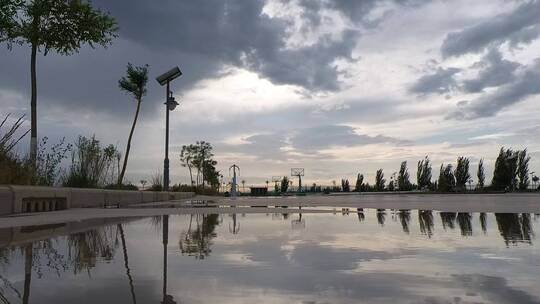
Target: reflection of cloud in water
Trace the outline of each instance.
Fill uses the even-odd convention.
[[[293,231],[289,221],[276,221],[270,216],[251,214],[241,218],[242,228],[239,234],[232,234],[227,223],[233,218],[208,215],[197,218],[188,216],[171,216],[170,240],[180,240],[181,246],[169,246],[168,291],[178,303],[204,303],[208,302],[231,303],[245,302],[276,303],[349,303],[361,300],[366,303],[393,301],[419,303],[446,303],[458,300],[462,303],[486,302],[511,303],[512,298],[525,303],[538,303],[539,290],[534,287],[540,272],[538,260],[534,253],[532,216],[525,214],[490,214],[478,215],[467,213],[442,213],[438,216],[431,211],[414,211],[404,210],[393,213],[396,222],[388,222],[382,228],[378,217],[383,213],[372,210],[363,210],[362,224],[358,223],[358,215],[344,216],[305,214],[302,219],[306,221],[306,229]],[[97,293],[101,286],[104,294],[75,301],[80,304],[98,301],[103,304],[126,301],[130,298],[122,254],[107,254],[106,246],[95,242],[79,248],[95,248],[94,253],[88,256],[100,257],[91,264],[92,277],[70,271],[61,273],[60,278],[52,280],[53,271],[45,269],[44,279],[32,281],[32,294],[44,304],[64,302],[69,303],[83,293]],[[155,237],[155,230],[144,221],[125,226],[130,266],[139,303],[156,302],[160,297],[160,267],[150,267],[154,261],[162,259],[162,252],[150,248],[161,246],[160,239]],[[509,244],[520,246],[519,250],[507,250],[500,236]],[[20,272],[9,271],[6,276],[10,279],[20,277]],[[52,246],[64,246],[67,238],[59,238]],[[479,227],[488,233],[475,235],[471,231],[480,231]],[[192,253],[202,261],[181,254]],[[441,225],[448,230],[435,229]],[[505,278],[497,277],[504,272]]]

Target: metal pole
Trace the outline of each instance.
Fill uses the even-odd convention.
[[[169,160],[168,156],[169,144],[169,110],[168,106],[169,98],[169,81],[167,81],[166,90],[166,101],[165,105],[166,113],[166,126],[165,147],[164,172],[163,185],[163,191],[168,191],[169,189]]]
[[[168,236],[169,216],[167,215],[163,215],[162,222],[163,233],[162,237],[163,247],[163,302],[161,303],[168,303],[167,300],[167,256]]]

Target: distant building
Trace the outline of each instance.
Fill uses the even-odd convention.
[[[250,187],[250,192],[251,196],[265,196],[268,194],[268,190],[267,187]]]

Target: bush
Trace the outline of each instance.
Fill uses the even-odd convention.
[[[102,148],[99,141],[93,136],[90,139],[83,136],[79,136],[78,140],[75,144],[75,148],[72,152],[71,164],[67,173],[63,178],[63,185],[69,187],[92,188],[104,187],[107,176],[108,169],[112,166],[115,159],[115,153],[116,149],[111,145]]]

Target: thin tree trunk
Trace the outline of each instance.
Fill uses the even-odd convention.
[[[124,260],[124,265],[126,269],[126,274],[127,274],[130,287],[130,291],[132,296],[132,303],[136,304],[136,298],[133,281],[130,270],[128,260],[128,256],[126,243],[125,236],[123,229],[122,224],[118,224],[117,226],[119,230],[121,238],[123,250]]]
[[[189,171],[190,177],[191,186],[192,188],[194,184],[192,172],[192,169],[190,165],[187,165]]]
[[[31,163],[34,169],[36,168],[37,154],[37,80],[36,69],[37,49],[37,45],[34,43],[32,43],[31,50],[31,132],[30,151],[30,155]]]
[[[141,102],[141,98],[139,98],[137,102],[137,106],[135,115],[128,139],[124,160],[121,173],[120,174],[118,180],[118,185],[121,185],[124,177],[127,165],[129,155],[130,151],[131,142],[134,131],[138,117],[140,109]]]

